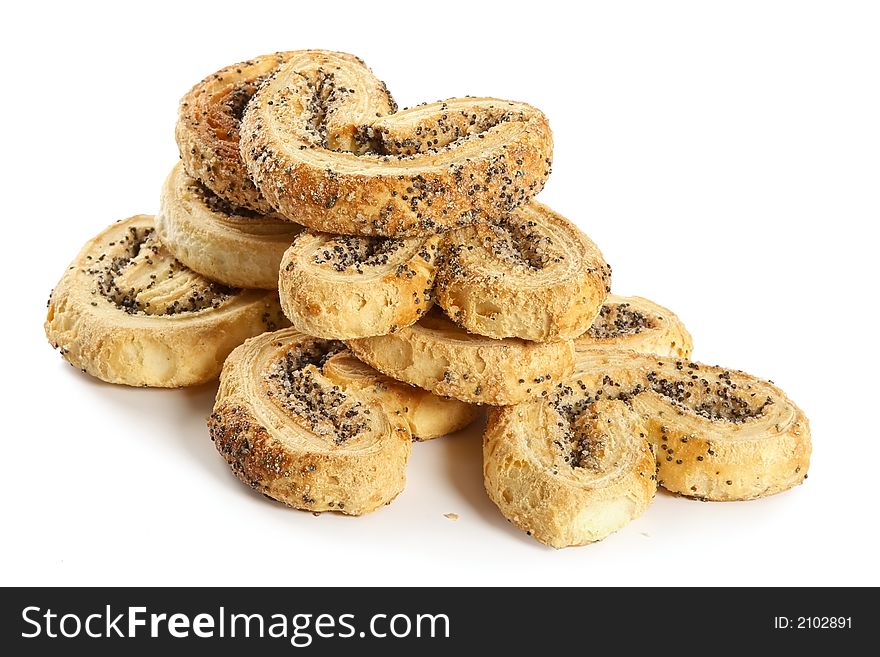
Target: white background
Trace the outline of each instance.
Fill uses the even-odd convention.
[[[503,3],[491,8],[482,2],[227,3],[188,3],[91,6],[27,2],[4,9],[2,127],[3,396],[0,584],[550,584],[878,584],[878,492],[876,224],[880,218],[880,22],[875,2]],[[814,452],[809,481],[791,492],[757,502],[712,504],[659,495],[647,514],[599,544],[554,552],[509,525],[482,492],[479,430],[414,446],[406,491],[391,505],[362,519],[296,512],[251,493],[234,479],[208,439],[205,423],[215,387],[176,391],[130,389],[103,384],[64,364],[41,331],[47,294],[84,241],[116,219],[157,209],[159,185],[178,157],[173,134],[178,99],[193,83],[222,66],[265,52],[308,47],[346,50],[362,56],[404,105],[467,94],[505,97],[534,103],[548,114],[556,138],[554,172],[540,199],[574,220],[599,244],[613,268],[616,292],[645,295],[677,311],[694,335],[697,358],[772,378],[804,408],[812,422]]]

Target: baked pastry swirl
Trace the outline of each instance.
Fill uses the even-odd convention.
[[[643,353],[651,353],[667,357],[689,358],[693,349],[692,337],[678,317],[670,310],[642,297],[628,297],[609,295],[589,329],[574,340],[577,348],[603,347],[609,349],[627,349]]]
[[[259,57],[223,68],[198,83],[181,99],[175,133],[182,162],[187,173],[201,182],[212,192],[235,207],[249,209],[262,214],[269,214],[273,209],[254,186],[239,155],[239,129],[241,119],[248,102],[262,82],[281,64],[301,52],[280,52]]]
[[[180,387],[215,380],[227,355],[248,337],[286,325],[275,292],[233,289],[213,282],[180,264],[156,238],[153,216],[138,215],[112,225],[86,244],[60,280],[49,300],[45,329],[48,339],[71,364],[104,381],[137,386]]]
[[[208,421],[212,441],[238,478],[258,492],[296,508],[314,511],[337,511],[351,515],[362,515],[392,501],[405,485],[405,468],[411,449],[411,437],[405,418],[383,407],[378,398],[351,387],[340,386],[323,375],[324,364],[337,350],[344,349],[342,343],[309,337],[290,328],[252,338],[233,351],[224,365],[214,410]]]
[[[342,54],[316,51],[296,56],[277,69],[249,102],[241,124],[240,151],[253,181],[273,207],[286,216],[313,229],[333,233],[400,237],[432,234],[454,227],[474,224],[486,216],[503,216],[539,192],[550,172],[552,137],[544,114],[527,104],[489,98],[459,98],[423,105],[391,114],[396,109],[385,87],[362,63]]]
[[[234,287],[270,289],[277,289],[279,267],[284,252],[302,228],[277,214],[263,215],[247,209],[233,207],[186,173],[181,163],[177,163],[163,185],[159,214],[156,218],[156,231],[161,242],[186,266],[215,281]]]
[[[544,544],[558,548],[597,541],[620,528],[645,511],[656,493],[655,457],[646,439],[643,419],[621,401],[604,400],[577,410],[555,401],[551,400],[491,409],[483,443],[485,487],[489,496],[506,518]]]
[[[449,233],[444,240],[444,262],[438,273],[436,288],[437,301],[451,318],[471,332],[495,338],[515,337],[537,341],[565,340],[577,337],[589,329],[609,291],[611,270],[594,243],[568,220],[540,203],[532,201],[503,217]]]
[[[388,334],[414,323],[431,307],[439,236],[423,238],[394,238],[343,236],[306,231],[299,235],[283,257],[279,279],[279,289],[283,309],[294,327],[308,334],[329,339],[349,339]]]
[[[583,407],[596,400],[613,398],[626,400],[645,419],[646,435],[657,451],[660,485],[670,491],[691,497],[719,501],[754,499],[783,491],[803,481],[808,469],[811,450],[809,423],[802,411],[775,385],[746,373],[698,363],[616,350],[580,347],[578,351],[574,383],[558,390],[549,402]]]
[[[479,414],[478,406],[450,398],[440,397],[420,388],[396,380],[382,374],[353,356],[349,351],[337,352],[324,363],[323,372],[326,377],[346,389],[356,389],[379,397],[384,407],[401,414],[408,424],[414,439],[421,441],[441,437],[459,430],[470,424]]]
[[[468,402],[493,405],[515,404],[547,393],[557,381],[571,372],[573,366],[574,344],[570,341],[538,343],[514,338],[498,340],[469,333],[453,322],[435,306],[415,324],[392,334],[346,341],[355,356],[390,377],[429,390],[435,394]]]
[[[801,482],[806,476],[811,452],[808,419],[776,386],[747,374],[701,364],[620,350],[580,347],[573,372],[542,400],[490,410],[484,441],[484,474],[487,493],[507,518],[542,542],[557,548],[599,540],[645,510],[657,484],[675,493],[707,500],[746,500],[777,493]]]

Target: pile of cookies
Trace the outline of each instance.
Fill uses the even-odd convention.
[[[528,104],[490,98],[455,98],[399,111],[385,84],[352,54],[310,50],[276,53],[222,69],[196,85],[181,101],[176,136],[182,158],[164,182],[158,216],[138,215],[113,225],[85,245],[51,295],[45,333],[70,363],[105,381],[130,385],[177,387],[221,379],[208,429],[217,449],[240,480],[259,492],[299,509],[361,515],[391,502],[402,491],[412,443],[453,433],[489,409],[483,444],[486,491],[504,515],[541,542],[557,547],[598,541],[645,511],[659,486],[681,495],[710,500],[752,499],[784,490],[805,479],[810,455],[809,425],[803,413],[776,386],[741,372],[690,362],[691,336],[672,312],[646,299],[611,296],[611,271],[595,244],[567,219],[535,200],[551,171],[552,139],[546,116]]]

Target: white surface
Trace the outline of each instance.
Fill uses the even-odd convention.
[[[484,8],[484,3],[403,3],[396,9],[376,3],[215,3],[199,8],[108,5],[109,9],[24,3],[4,9],[3,171],[4,405],[0,584],[880,584],[877,562],[877,323],[876,225],[880,216],[880,22],[876,4],[865,2],[593,3],[532,3]],[[805,409],[812,422],[814,457],[807,484],[775,498],[750,503],[704,504],[660,494],[646,515],[598,545],[557,551],[544,548],[509,525],[483,494],[478,431],[415,446],[406,490],[392,505],[361,519],[295,512],[251,493],[234,479],[208,439],[205,423],[215,389],[164,391],[129,389],[102,384],[65,365],[46,343],[41,329],[47,294],[83,242],[115,219],[157,210],[159,185],[177,157],[173,134],[178,99],[192,84],[219,67],[264,52],[307,47],[348,50],[362,56],[404,105],[469,93],[529,101],[547,112],[556,140],[554,173],[540,199],[570,217],[596,240],[613,266],[616,292],[648,296],[678,312],[696,338],[696,357],[774,379]]]

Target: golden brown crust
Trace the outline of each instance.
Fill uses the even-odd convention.
[[[573,416],[564,409],[544,402],[533,402],[490,410],[483,446],[485,487],[490,498],[510,521],[542,543],[558,548],[589,543],[600,540],[642,514],[656,493],[655,457],[647,441],[641,418],[620,401],[601,401]]]
[[[385,87],[362,63],[354,63],[338,54],[320,53],[293,59],[278,69],[250,101],[241,126],[240,152],[257,187],[278,211],[317,231],[345,234],[395,236],[425,235],[478,222],[485,216],[503,216],[540,192],[549,173],[553,138],[544,114],[527,104],[488,98],[461,98],[417,106],[397,113]]]
[[[212,441],[238,478],[255,490],[295,508],[313,511],[337,511],[350,515],[362,515],[392,501],[405,484],[405,468],[411,449],[411,436],[405,421],[394,412],[389,412],[373,397],[353,388],[339,387],[322,373],[324,360],[342,345],[306,336],[290,328],[252,338],[233,351],[225,363],[214,409],[208,421]]]
[[[495,338],[515,337],[537,341],[555,341],[575,338],[589,329],[610,289],[611,270],[594,243],[565,218],[540,203],[532,201],[504,217],[496,218],[491,222],[454,231],[445,236],[443,245],[444,263],[438,272],[436,289],[437,301],[455,321],[471,332]]]
[[[265,214],[271,212],[272,208],[255,187],[239,154],[239,128],[242,115],[247,104],[265,78],[284,62],[301,53],[297,52],[279,52],[262,56],[223,68],[198,83],[181,99],[175,133],[182,161],[187,173],[201,182],[218,196],[237,207],[246,208]]]
[[[425,390],[396,380],[384,375],[347,352],[339,352],[325,362],[323,372],[328,378],[344,388],[354,388],[379,397],[385,409],[395,409],[407,422],[414,439],[421,441],[441,437],[459,430],[470,424],[479,414],[479,407],[457,400],[437,396]]]
[[[670,310],[642,297],[628,297],[609,295],[589,330],[585,332],[574,340],[576,349],[589,349],[599,347],[609,349],[622,349],[676,358],[689,358],[693,349],[692,337],[680,319]]]
[[[114,224],[87,243],[65,273],[50,297],[45,329],[47,338],[71,364],[104,381],[136,386],[176,387],[200,384],[217,378],[226,356],[246,338],[285,324],[275,292],[230,289],[217,285],[183,266],[155,239],[153,217],[138,215]]]
[[[570,373],[573,366],[573,345],[571,341],[539,343],[513,338],[498,340],[468,333],[441,313],[435,307],[418,322],[393,334],[346,341],[355,356],[390,377],[429,390],[435,394],[468,402],[493,405],[514,404],[543,395],[560,379]]]
[[[776,386],[745,373],[697,363],[617,350],[597,348],[579,350],[570,391],[558,391],[552,402],[562,396],[582,405],[598,399],[623,398],[644,418],[648,438],[657,449],[660,485],[678,494],[710,500],[746,500],[778,493],[802,482],[807,473],[811,450],[809,423],[802,411]]]
[[[277,214],[261,215],[250,210],[235,208],[222,200],[184,171],[182,164],[178,162],[163,185],[160,203],[160,212],[156,219],[156,231],[161,242],[185,265],[210,279],[229,286],[275,290],[278,286],[278,272],[283,253],[303,228]]]
[[[350,339],[388,334],[414,323],[431,307],[438,237],[400,239],[333,235],[307,232],[300,234],[284,255],[279,278],[279,289],[283,309],[294,327],[307,334],[330,339]]]

